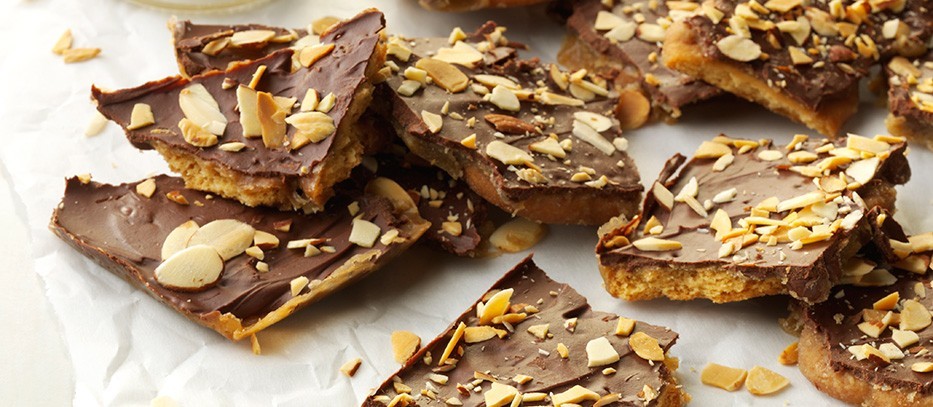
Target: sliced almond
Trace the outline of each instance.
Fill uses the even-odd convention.
[[[615,331],[615,335],[624,337],[630,335],[634,329],[636,324],[636,320],[622,317],[619,317]]]
[[[274,149],[285,146],[287,126],[285,121],[286,117],[286,112],[282,111],[271,94],[267,92],[257,92],[257,113],[260,126],[263,143],[266,148]]]
[[[931,325],[933,319],[929,310],[922,305],[924,304],[912,299],[908,299],[903,302],[902,307],[900,324],[899,328],[902,330],[911,331],[919,331]]]
[[[512,90],[520,90],[521,86],[517,83],[510,79],[502,76],[496,75],[482,74],[478,74],[473,76],[473,80],[490,88],[493,88],[500,85]]]
[[[570,404],[573,405],[578,405],[585,401],[598,401],[601,397],[599,394],[593,391],[579,385],[575,385],[564,392],[553,394],[551,396],[551,400],[554,406],[562,406]]]
[[[783,153],[778,150],[763,150],[758,153],[758,158],[764,161],[775,161],[779,160],[783,157]]]
[[[694,154],[695,158],[718,158],[732,153],[732,149],[728,146],[721,143],[710,141],[703,141]]]
[[[443,126],[443,117],[435,113],[429,112],[425,110],[422,110],[421,115],[423,121],[426,125],[431,133],[437,134],[442,128]]]
[[[199,229],[199,225],[194,220],[189,220],[176,227],[168,234],[163,242],[161,249],[161,259],[166,260],[173,255],[187,247],[192,235]]]
[[[458,326],[453,333],[441,356],[438,360],[438,366],[442,366],[447,361],[449,357],[452,353],[457,344],[463,336],[464,331],[466,326],[463,322],[459,322]]]
[[[480,307],[478,307],[478,316],[480,325],[487,325],[493,322],[494,318],[504,315],[509,308],[511,297],[514,291],[513,289],[509,288],[498,292],[492,296]]]
[[[332,43],[326,44],[317,44],[305,47],[300,50],[298,54],[298,60],[301,65],[306,68],[310,68],[312,66],[319,60],[325,57],[331,53],[336,46]]]
[[[779,363],[786,365],[793,365],[797,364],[798,360],[798,342],[794,342],[784,348],[778,358]]]
[[[340,372],[349,377],[353,377],[361,365],[362,361],[360,358],[355,358],[350,360],[343,364],[340,368]]]
[[[498,114],[488,114],[484,116],[484,120],[485,120],[494,126],[496,130],[506,134],[518,134],[518,135],[535,132],[537,127],[513,116]]]
[[[179,122],[178,126],[184,140],[191,145],[199,147],[210,147],[215,145],[219,142],[217,136],[211,133],[187,118],[182,118]]]
[[[489,95],[489,99],[488,101],[500,109],[508,111],[517,112],[521,110],[521,107],[519,99],[513,91],[506,87],[498,84]]]
[[[557,158],[566,158],[566,153],[558,141],[549,137],[529,145],[529,150],[536,152],[550,155]]]
[[[256,230],[253,237],[253,244],[258,247],[264,249],[270,249],[278,247],[280,243],[279,239],[274,235],[270,233],[258,230]]]
[[[638,356],[646,360],[657,361],[663,361],[665,357],[663,349],[659,345],[658,340],[642,332],[637,332],[629,337],[629,345]]]
[[[256,46],[269,42],[276,34],[276,32],[271,30],[260,30],[248,30],[236,32],[230,37],[230,45],[237,47]]]
[[[494,140],[486,145],[485,151],[487,155],[507,165],[525,164],[534,162],[534,158],[528,152],[499,140]]]
[[[201,50],[202,53],[211,56],[216,56],[231,44],[230,37],[223,37],[211,41],[204,45]]]
[[[911,365],[911,370],[915,372],[923,373],[933,372],[933,363],[929,362],[916,362]]]
[[[893,310],[896,306],[900,298],[899,296],[899,292],[895,291],[880,299],[873,303],[873,309],[878,310]]]
[[[746,378],[745,385],[749,392],[755,395],[766,395],[775,393],[787,387],[790,383],[788,379],[775,372],[760,366],[755,366],[749,370]]]
[[[674,200],[674,195],[662,184],[656,181],[652,188],[652,193],[658,203],[664,207],[668,210],[670,210],[673,208]]]
[[[479,343],[493,338],[494,337],[499,336],[500,331],[490,326],[477,326],[475,327],[469,327],[465,328],[463,338],[466,343]]]
[[[574,120],[572,127],[572,134],[577,138],[595,147],[608,156],[610,156],[614,154],[616,150],[614,145],[588,124],[578,120]]]
[[[403,365],[411,358],[421,345],[421,338],[412,332],[399,330],[391,333],[391,341],[394,359],[399,363]]]
[[[130,123],[126,128],[128,130],[135,130],[152,125],[155,121],[150,105],[143,103],[136,103],[132,109]]]
[[[296,130],[289,145],[289,149],[297,149],[309,143],[318,143],[336,133],[336,127],[332,118],[325,113],[314,111],[312,112],[300,112],[284,118],[286,123],[296,128]]]
[[[880,159],[877,157],[870,158],[853,162],[844,172],[855,181],[862,185],[867,184],[874,176],[880,164]]]
[[[94,58],[101,53],[101,48],[70,48],[62,51],[63,61],[66,63],[74,63],[86,61]]]
[[[63,33],[58,39],[55,43],[52,48],[52,52],[58,55],[62,55],[66,50],[71,49],[73,42],[73,37],[72,33],[70,29],[66,29]]]
[[[549,327],[549,324],[541,324],[537,325],[533,325],[527,328],[527,332],[539,339],[547,339]]]
[[[523,218],[516,218],[497,228],[489,237],[489,242],[495,247],[504,252],[513,253],[529,249],[533,246],[545,236],[548,230],[546,226]]]
[[[469,83],[469,79],[460,69],[449,63],[441,60],[430,58],[423,58],[418,60],[415,66],[420,69],[424,70],[433,79],[434,83],[449,92],[456,93],[463,91]]]
[[[152,197],[156,190],[156,183],[154,179],[150,178],[143,181],[136,185],[135,189],[136,193],[143,197],[150,198]]]
[[[453,64],[461,65],[471,69],[475,67],[484,60],[484,55],[472,46],[461,41],[457,41],[451,48],[439,48],[433,58]]]
[[[573,113],[573,118],[588,125],[595,130],[600,133],[610,129],[612,126],[612,120],[607,117],[593,112],[583,111]]]
[[[372,248],[381,233],[381,228],[376,224],[366,220],[357,218],[353,220],[353,224],[349,239],[348,237],[349,242],[365,248]]]
[[[219,136],[223,135],[225,129],[227,124],[227,119],[221,111],[217,102],[209,92],[203,85],[198,83],[190,85],[179,92],[179,105],[186,118],[212,134]]]
[[[221,257],[225,261],[237,256],[244,252],[248,247],[252,245],[255,233],[255,229],[251,226],[238,220],[230,219],[218,219],[210,222],[199,228],[191,237],[188,243],[189,246],[200,245],[208,245],[213,247]]]
[[[683,247],[679,241],[661,239],[653,237],[648,237],[637,240],[631,243],[639,250],[644,251],[672,251],[679,250]]]
[[[716,43],[717,48],[726,56],[734,60],[742,62],[748,62],[758,59],[761,55],[761,49],[759,45],[750,39],[739,35],[730,35],[723,38]]]
[[[488,391],[484,392],[484,398],[485,406],[490,407],[506,407],[514,404],[513,402],[517,397],[520,402],[520,396],[517,389],[514,387],[493,381]]]
[[[307,287],[310,281],[306,276],[300,276],[295,278],[290,281],[290,292],[293,297],[299,296],[306,286]]]
[[[912,331],[908,331],[896,329],[892,328],[892,339],[896,345],[902,349],[905,349],[920,342],[920,339],[918,334]]]
[[[606,38],[615,43],[629,41],[634,37],[638,28],[638,24],[630,21],[623,21],[602,35]]]
[[[154,278],[161,285],[172,290],[198,292],[208,288],[218,281],[223,270],[223,260],[212,246],[204,245],[193,245],[175,253],[160,264],[154,271]]]
[[[257,92],[253,89],[243,85],[238,85],[236,92],[236,96],[240,114],[239,119],[243,132],[243,136],[247,138],[260,136],[262,133],[262,128],[259,119],[257,104]]]
[[[738,390],[742,386],[746,379],[747,371],[743,369],[734,368],[712,363],[708,363],[701,372],[701,382],[707,385],[721,388],[730,391]]]
[[[84,131],[84,135],[88,137],[96,136],[102,132],[109,122],[107,118],[97,111],[95,111],[92,115],[91,119],[88,124]]]
[[[588,341],[585,348],[588,359],[588,367],[599,367],[617,362],[620,358],[618,353],[606,337],[599,337]]]

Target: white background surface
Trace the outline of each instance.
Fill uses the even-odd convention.
[[[0,96],[0,119],[5,127],[0,148],[0,270],[0,316],[6,328],[0,344],[0,405],[147,405],[155,396],[167,396],[185,406],[222,405],[352,406],[397,369],[388,344],[391,330],[411,330],[429,342],[525,253],[490,259],[459,259],[418,247],[364,281],[293,316],[260,334],[263,356],[252,356],[247,343],[231,343],[212,331],[193,324],[71,250],[47,230],[48,215],[60,199],[65,176],[90,172],[101,182],[129,182],[166,169],[155,152],[141,153],[129,146],[119,128],[112,124],[100,135],[89,139],[82,135],[93,109],[89,101],[90,83],[123,88],[176,73],[166,22],[170,14],[114,0],[7,0],[0,5],[0,75],[5,80]],[[605,294],[593,254],[595,227],[552,227],[550,235],[534,249],[537,263],[556,280],[566,282],[588,297],[595,308],[674,328],[682,335],[672,353],[681,358],[680,380],[694,398],[693,405],[827,405],[835,403],[815,390],[795,369],[775,362],[781,349],[794,340],[776,325],[787,305],[784,299],[767,299],[717,306],[705,301],[624,303]],[[722,101],[691,109],[676,126],[659,124],[628,133],[632,153],[646,182],[652,182],[667,157],[676,152],[691,153],[700,142],[722,132],[734,137],[773,138],[785,144],[794,133],[816,134],[751,105],[733,101]],[[530,55],[553,61],[564,30],[544,16],[542,7],[459,15],[431,14],[416,7],[413,0],[378,1],[387,16],[390,31],[411,36],[446,36],[455,24],[469,31],[491,17],[510,27],[508,37],[531,45]],[[178,15],[204,22],[253,22],[298,28],[323,15],[348,17],[374,2],[355,1],[279,0],[255,10],[226,16]],[[773,397],[755,397],[743,390],[731,393],[699,384],[699,371],[709,361],[739,367],[765,366],[790,378],[792,386]],[[917,148],[910,155],[914,181],[899,189],[898,217],[913,233],[933,229],[930,217],[933,153]],[[65,28],[74,30],[76,47],[95,46],[104,49],[99,59],[67,66],[48,50]],[[845,129],[868,136],[884,132],[884,109],[866,93],[860,111]],[[341,376],[337,367],[355,356],[365,361],[354,379]]]

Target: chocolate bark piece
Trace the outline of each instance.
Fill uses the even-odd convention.
[[[887,129],[894,135],[906,137],[933,150],[933,50],[924,56],[911,60],[901,57],[896,57],[889,61],[885,69],[888,79],[888,105],[890,112],[886,120]]]
[[[503,37],[504,28],[489,22],[472,36],[461,35],[453,45],[445,38],[389,38],[387,63],[399,68],[378,86],[376,100],[386,102],[373,105],[393,126],[411,151],[457,178],[463,178],[472,189],[491,203],[510,213],[543,223],[599,224],[620,213],[633,214],[637,209],[642,189],[634,162],[624,151],[626,144],[617,121],[611,117],[616,103],[616,94],[595,77],[571,76],[552,65],[517,58],[514,46]],[[570,92],[569,83],[580,91]]]
[[[811,304],[826,299],[830,289],[841,277],[841,265],[871,239],[875,206],[893,211],[896,185],[908,181],[910,174],[902,137],[878,136],[873,139],[852,135],[833,144],[828,140],[809,140],[800,135],[788,146],[773,146],[769,140],[756,141],[718,137],[702,144],[691,161],[678,154],[668,161],[646,198],[641,215],[624,225],[608,225],[596,249],[602,275],[611,294],[631,301],[663,297],[679,300],[706,298],[716,302],[729,302],[767,295],[788,294]]]
[[[50,227],[53,232],[83,254],[193,321],[215,330],[230,339],[239,340],[253,335],[307,305],[371,273],[407,248],[424,233],[429,225],[418,214],[411,199],[398,188],[371,188],[366,192],[358,191],[354,198],[343,196],[333,199],[324,212],[309,215],[266,208],[251,208],[234,201],[185,188],[181,178],[157,176],[153,180],[113,186],[93,182],[85,184],[75,178],[68,179],[64,198],[53,214]],[[216,284],[199,292],[184,292],[165,287],[156,280],[155,271],[162,261],[162,246],[168,235],[185,222],[192,221],[203,227],[214,220],[234,219],[276,237],[279,245],[261,244],[262,261],[247,254],[240,254],[225,261],[222,275]],[[378,227],[381,236],[368,248],[349,242],[354,226],[354,215]],[[289,249],[289,242],[320,238],[311,243],[319,252],[304,247]],[[359,209],[355,215],[348,208],[353,201]],[[154,192],[147,192],[140,184],[154,186]],[[298,284],[299,294],[292,295],[292,284]]]
[[[363,149],[361,138],[353,125],[370,102],[372,90],[370,79],[383,66],[384,48],[382,33],[385,19],[379,11],[369,10],[331,28],[321,39],[321,44],[307,46],[298,51],[283,49],[261,59],[239,64],[224,72],[211,71],[190,79],[171,77],[135,88],[108,92],[93,87],[93,96],[103,114],[127,129],[127,137],[137,148],[155,148],[165,157],[173,171],[179,172],[189,187],[233,198],[250,206],[264,205],[287,209],[319,210],[333,193],[332,186],[349,176],[350,170],[360,162]],[[147,105],[152,114],[150,122],[133,123],[133,112],[141,105]],[[240,45],[266,37],[253,34],[238,38],[229,40]],[[311,103],[306,96],[313,90],[321,103]],[[240,99],[256,103],[251,110]],[[296,53],[300,65],[294,69],[293,57]],[[229,151],[234,145],[240,150]]]
[[[856,111],[858,100],[858,82],[873,64],[897,54],[916,54],[926,52],[926,44],[933,30],[930,26],[931,10],[924,1],[869,2],[844,0],[828,2],[775,1],[763,5],[758,2],[714,0],[703,4],[694,15],[674,23],[667,31],[662,55],[666,65],[756,103],[831,137],[837,135],[843,123]]]
[[[921,367],[933,361],[928,348],[933,336],[933,327],[929,326],[929,310],[933,305],[933,296],[928,295],[931,285],[929,270],[931,252],[928,247],[908,256],[916,260],[891,264],[882,258],[870,257],[858,259],[853,269],[871,270],[872,275],[884,276],[868,278],[871,284],[862,286],[842,285],[835,287],[827,301],[813,305],[798,304],[794,313],[804,322],[798,348],[800,371],[822,391],[833,397],[850,403],[868,406],[927,405],[933,402],[933,373]],[[906,238],[892,239],[909,246]]]
[[[463,405],[484,405],[507,406],[516,397],[527,397],[525,403],[556,405],[573,389],[589,395],[576,401],[604,399],[605,405],[683,406],[690,398],[678,385],[673,374],[678,362],[667,353],[678,337],[671,329],[634,321],[634,330],[626,334],[616,334],[619,319],[616,315],[592,310],[586,299],[567,285],[552,280],[528,257],[505,275],[472,307],[455,320],[446,331],[413,355],[404,366],[363,402],[364,407],[390,405],[393,400],[407,400],[409,405],[454,405],[458,399]],[[656,361],[648,361],[634,352],[628,338],[644,339],[646,335],[657,340]],[[588,363],[601,353],[592,342],[601,342],[617,354],[618,359],[606,358],[600,363]],[[480,322],[493,314],[510,322]],[[498,308],[495,304],[509,292],[506,307]],[[411,395],[405,394],[400,384],[411,388]],[[421,397],[423,389],[429,391],[434,397]]]
[[[664,31],[667,24],[690,13],[699,4],[690,2],[650,2],[630,0],[609,3],[598,0],[581,0],[572,2],[572,13],[566,21],[569,33],[557,58],[563,65],[576,69],[587,69],[613,79],[614,84],[624,95],[620,103],[650,103],[653,117],[675,119],[680,116],[682,107],[722,94],[719,89],[678,71],[666,67],[660,59]],[[619,110],[619,120],[625,123],[633,114],[629,110]],[[634,121],[633,127],[645,123],[646,116]],[[680,8],[671,10],[671,6]]]

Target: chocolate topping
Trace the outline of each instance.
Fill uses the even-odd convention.
[[[516,306],[533,305],[539,310],[517,325],[503,338],[494,337],[485,341],[471,344],[461,342],[462,356],[455,351],[450,357],[458,359],[453,369],[438,368],[438,362],[456,327],[462,322],[468,327],[479,326],[473,306],[456,319],[447,331],[422,348],[394,376],[412,388],[412,395],[419,395],[429,373],[438,372],[448,377],[447,385],[431,383],[437,389],[436,400],[420,397],[415,398],[415,405],[442,405],[449,397],[457,398],[465,405],[480,405],[483,401],[483,392],[459,393],[458,384],[467,385],[475,380],[474,372],[487,372],[500,383],[515,387],[522,394],[538,392],[557,394],[578,385],[603,395],[610,393],[621,393],[620,405],[658,405],[658,399],[643,403],[645,385],[658,392],[675,391],[672,372],[665,363],[650,363],[635,354],[628,344],[628,338],[614,335],[618,316],[592,310],[585,299],[570,287],[552,280],[528,258],[509,272],[490,289],[489,294],[507,289],[514,289],[510,303]],[[586,345],[589,341],[600,337],[606,337],[621,357],[618,362],[593,368],[587,367]],[[670,329],[637,322],[633,333],[642,332],[658,340],[660,346],[666,353],[677,339],[677,334]],[[363,406],[384,406],[396,395],[392,380],[387,380],[374,394],[364,401]],[[547,339],[540,339],[526,331],[531,325],[549,325]],[[563,359],[555,349],[560,342],[569,349],[569,358]],[[512,380],[517,374],[533,377],[527,384],[519,384]],[[564,327],[565,321],[576,317],[576,325],[572,332]],[[608,367],[614,368],[616,373],[604,374],[602,370]],[[488,381],[479,385],[485,392],[491,385]],[[426,364],[423,359],[430,352],[432,363]],[[498,329],[506,329],[501,325],[494,325]]]
[[[923,0],[907,0],[902,12],[886,9],[872,10],[867,2],[858,1],[869,10],[862,11],[849,0],[841,1],[843,9],[852,7],[856,10],[841,18],[835,17],[830,2],[811,2],[804,6],[797,6],[783,13],[767,9],[757,11],[745,1],[714,0],[714,6],[725,16],[716,24],[706,14],[689,17],[683,20],[695,33],[700,49],[706,56],[731,61],[716,45],[719,41],[735,32],[729,20],[736,19],[744,22],[752,39],[760,48],[763,57],[744,63],[745,68],[773,88],[781,88],[785,94],[814,109],[841,97],[846,97],[868,71],[869,67],[878,61],[899,53],[913,54],[925,52],[926,44],[933,32],[930,23],[933,15]],[[906,26],[909,33],[888,40],[882,33],[884,23],[896,19]],[[790,51],[791,47],[801,51],[813,61],[795,63]],[[793,38],[799,34],[804,40],[802,44]],[[779,24],[799,25],[799,28],[790,28]],[[746,17],[750,13],[757,15],[757,20]],[[876,7],[891,7],[887,3]],[[806,24],[801,24],[798,19],[806,20]],[[740,6],[743,10],[737,15]]]
[[[292,72],[294,52],[290,49],[281,50],[255,61],[235,65],[227,72],[213,71],[191,78],[171,77],[132,88],[107,93],[96,87],[92,88],[93,97],[102,113],[125,128],[130,124],[131,113],[137,103],[145,103],[151,107],[155,124],[134,130],[127,130],[127,137],[138,148],[147,149],[159,144],[195,155],[202,160],[233,171],[259,177],[280,177],[291,181],[309,173],[313,178],[320,170],[320,165],[339,142],[332,136],[296,149],[265,147],[261,138],[245,138],[241,127],[236,94],[238,84],[248,85],[257,69],[262,65],[267,68],[255,89],[278,96],[296,98],[300,103],[309,89],[315,89],[321,97],[333,93],[336,103],[327,114],[333,121],[338,130],[347,127],[351,106],[355,96],[367,83],[367,67],[376,50],[384,25],[383,15],[377,11],[367,11],[330,29],[321,39],[322,44],[334,44],[334,50],[307,68],[300,68]],[[186,142],[181,135],[178,124],[185,116],[179,105],[179,93],[191,84],[202,84],[216,101],[228,122],[219,143],[238,142],[246,143],[246,148],[234,153],[214,147],[200,148]],[[287,126],[287,137],[291,138],[296,132],[295,126]]]
[[[85,184],[74,178],[68,180],[64,198],[53,215],[51,228],[61,238],[114,273],[143,289],[161,301],[195,319],[206,319],[212,315],[229,314],[248,325],[278,309],[292,298],[289,282],[301,276],[326,282],[335,273],[359,272],[351,281],[372,270],[348,270],[346,266],[357,267],[363,261],[373,264],[400,251],[405,244],[392,243],[387,246],[378,240],[372,248],[365,248],[348,242],[354,216],[348,211],[349,197],[338,197],[329,202],[326,212],[307,215],[264,208],[251,208],[234,201],[187,189],[179,178],[158,175],[155,179],[156,191],[149,199],[135,192],[136,183],[115,186],[95,183]],[[263,262],[269,265],[269,272],[259,272],[256,267],[257,260],[245,254],[227,260],[220,280],[215,286],[201,292],[181,292],[165,288],[156,281],[153,273],[161,261],[161,247],[167,235],[184,222],[193,220],[202,226],[216,219],[234,219],[248,224],[257,230],[274,234],[280,241],[279,247],[265,249]],[[383,233],[393,229],[399,230],[401,239],[412,241],[418,238],[426,226],[420,218],[399,213],[388,200],[378,195],[356,193],[362,218],[378,225]],[[333,247],[335,252],[305,258],[303,250],[286,248],[287,241],[326,237],[324,245]],[[186,198],[188,205],[181,205],[165,196],[175,190]],[[275,229],[283,223],[290,223],[289,232]],[[341,283],[347,283],[347,275],[340,275]]]
[[[718,267],[725,273],[737,273],[756,279],[769,277],[782,279],[791,295],[806,301],[818,302],[825,298],[832,284],[839,279],[841,262],[852,255],[870,238],[871,228],[869,220],[875,216],[854,193],[862,194],[867,201],[879,183],[901,184],[909,180],[910,172],[904,154],[906,145],[902,142],[891,144],[867,183],[847,191],[845,182],[836,188],[815,187],[814,178],[820,179],[825,173],[818,168],[831,162],[828,158],[851,152],[841,140],[834,146],[827,141],[803,141],[789,153],[814,154],[809,165],[791,162],[786,148],[744,140],[733,140],[721,136],[717,141],[704,143],[698,153],[707,145],[726,144],[735,161],[719,171],[713,169],[719,158],[694,158],[685,163],[685,157],[678,155],[668,161],[657,181],[676,196],[695,180],[697,187],[694,199],[708,213],[705,218],[685,202],[674,201],[673,210],[668,210],[654,193],[647,195],[641,215],[628,224],[602,237],[596,250],[602,266],[635,270],[642,268]],[[770,198],[774,205],[812,193],[823,194],[820,202],[828,202],[828,207],[776,211],[763,203]],[[639,249],[633,244],[646,237],[680,242],[682,249],[648,251]],[[714,221],[719,210],[725,211],[732,236],[719,238]],[[791,228],[812,226],[813,240],[791,233]],[[827,177],[837,177],[847,163],[841,167],[828,170]],[[743,153],[732,148],[749,143],[756,146]],[[769,157],[765,150],[778,152],[778,157]],[[656,225],[660,225],[661,232],[651,231]],[[770,231],[768,225],[778,225]],[[885,197],[886,204],[894,204]]]
[[[491,173],[497,193],[496,199],[483,195],[494,203],[506,201],[502,208],[511,212],[519,210],[507,204],[534,196],[585,193],[597,194],[598,199],[633,199],[642,189],[634,162],[624,151],[603,151],[573,134],[574,113],[591,112],[604,117],[610,125],[598,136],[611,148],[611,141],[621,136],[621,131],[611,112],[615,104],[614,93],[609,92],[607,97],[593,96],[592,100],[579,107],[542,102],[542,90],[583,103],[555,84],[550,66],[534,60],[520,60],[515,57],[515,51],[501,35],[501,27],[488,23],[481,32],[488,33],[467,38],[453,47],[446,38],[393,39],[399,44],[412,52],[407,61],[392,52],[393,43],[390,39],[388,60],[399,67],[399,71],[377,87],[376,100],[390,101],[389,106],[375,105],[388,120],[392,121],[412,151],[457,177],[463,175],[465,166],[481,168]],[[459,64],[452,65],[473,82],[462,91],[450,92],[435,84],[422,85],[412,96],[404,96],[397,91],[406,79],[405,71],[416,66],[421,59],[430,56],[434,59],[441,48],[468,47],[483,55],[474,68]],[[477,75],[485,75],[505,79],[513,89],[506,92],[521,96],[519,111],[511,111],[498,107],[491,98],[495,86],[481,84]],[[485,150],[492,142],[503,142],[533,156],[533,162],[525,164],[506,164],[500,159],[494,158]],[[571,147],[561,149],[567,156],[563,158],[532,151],[529,146],[546,140],[550,137]],[[441,127],[434,133],[424,119],[425,114],[440,115]],[[475,147],[467,146],[464,140],[475,135]],[[571,180],[579,172],[587,172],[588,178]],[[468,175],[467,181],[474,189],[483,194]],[[428,148],[446,153],[425,152]],[[605,175],[605,182],[597,181]]]
[[[672,115],[679,115],[679,109],[683,106],[719,95],[721,90],[674,70],[665,67],[660,59],[661,43],[643,40],[636,35],[625,41],[610,40],[606,36],[607,30],[596,31],[595,24],[599,11],[611,12],[627,24],[637,24],[634,15],[639,15],[643,23],[656,24],[658,20],[668,18],[670,11],[665,2],[651,2],[632,0],[623,0],[612,6],[606,6],[601,0],[582,0],[573,2],[573,13],[567,20],[568,28],[590,47],[597,52],[623,64],[626,68],[617,73],[617,83],[621,81],[623,85],[633,83],[638,84],[651,98],[653,104],[660,107]],[[646,76],[653,77],[651,83],[645,80]]]

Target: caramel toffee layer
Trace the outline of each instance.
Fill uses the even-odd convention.
[[[510,325],[502,324],[480,325],[475,307],[471,307],[452,323],[449,330],[432,341],[415,354],[393,377],[411,389],[411,405],[443,405],[456,398],[464,405],[479,405],[497,398],[490,396],[501,386],[510,386],[506,393],[514,391],[515,397],[529,396],[534,393],[542,393],[538,404],[555,402],[552,398],[578,385],[598,394],[593,400],[613,394],[619,395],[618,405],[657,405],[660,400],[681,400],[680,391],[674,387],[673,373],[666,363],[648,361],[635,354],[629,345],[629,337],[615,335],[619,316],[592,310],[585,299],[570,287],[552,280],[529,258],[520,263],[493,286],[483,300],[503,290],[513,289],[508,312],[533,312],[522,321]],[[461,324],[470,329],[494,328],[503,334],[476,343],[458,342],[446,363],[440,361],[453,336]],[[619,361],[588,368],[588,341],[605,337],[620,357]],[[630,335],[642,333],[656,339],[665,354],[677,339],[677,334],[669,329],[651,325],[638,321]],[[394,380],[390,378],[364,402],[363,406],[383,406],[398,398],[405,398]],[[536,336],[528,328],[547,325],[546,335]],[[570,351],[564,359],[558,350],[563,344]],[[423,396],[423,389],[430,391],[433,397]],[[521,375],[531,377],[525,383]],[[512,399],[504,399],[506,407]]]
[[[613,272],[635,273],[647,269],[716,267],[726,274],[737,273],[752,279],[781,278],[790,294],[807,301],[821,301],[839,276],[840,264],[870,238],[869,205],[894,206],[892,197],[870,197],[878,194],[874,189],[886,184],[882,194],[892,193],[889,184],[901,184],[909,180],[910,172],[904,153],[906,146],[901,138],[883,137],[884,141],[850,135],[847,141],[809,140],[799,135],[790,147],[774,146],[767,140],[756,141],[732,139],[722,136],[704,143],[690,161],[679,155],[669,160],[645,201],[642,214],[630,223],[602,237],[596,250],[602,267]],[[867,205],[858,194],[873,201]],[[867,153],[862,148],[874,149],[875,153]]]
[[[836,2],[805,2],[794,0],[757,3],[715,0],[712,8],[702,7],[697,9],[697,15],[687,16],[682,20],[693,33],[703,54],[716,59],[737,62],[728,51],[731,47],[722,42],[727,37],[737,36],[748,38],[754,43],[747,46],[761,50],[746,56],[753,59],[743,65],[763,82],[813,109],[847,95],[867,73],[870,65],[896,54],[915,55],[926,52],[926,45],[933,31],[930,22],[933,17],[933,9],[923,0],[880,2],[873,8],[874,2],[844,0]]]
[[[933,130],[933,50],[922,57],[912,60],[896,57],[889,62],[886,69],[889,87],[888,96],[889,109],[894,117],[904,117],[919,129]]]
[[[237,86],[248,86],[259,68],[266,67],[254,89],[302,103],[308,90],[314,89],[322,100],[328,94],[334,94],[334,106],[326,112],[337,129],[343,128],[356,93],[366,82],[367,66],[379,42],[384,25],[383,15],[376,11],[367,11],[330,29],[320,40],[322,45],[333,44],[332,50],[307,68],[301,67],[292,72],[294,50],[284,49],[257,60],[235,65],[227,72],[213,71],[191,78],[171,77],[134,88],[108,92],[93,87],[93,96],[103,114],[126,128],[130,125],[134,106],[141,103],[151,106],[154,123],[134,130],[127,129],[127,137],[137,148],[148,149],[158,143],[193,155],[203,160],[247,175],[290,179],[317,173],[319,166],[337,143],[332,135],[297,148],[289,147],[267,148],[262,137],[245,137],[238,109]],[[216,146],[198,147],[185,141],[178,123],[186,116],[178,102],[181,91],[201,84],[215,101],[227,123]],[[245,143],[245,148],[235,152],[226,151],[218,146],[231,142]],[[285,139],[294,140],[297,132],[296,126],[288,125]],[[292,106],[284,110],[298,112],[300,107]]]
[[[265,208],[251,208],[234,201],[185,188],[182,179],[159,175],[155,180],[155,192],[149,199],[137,192],[137,183],[116,186],[94,183],[85,184],[74,178],[68,180],[64,198],[52,217],[51,229],[67,242],[111,271],[145,290],[171,307],[196,319],[229,314],[248,325],[278,309],[293,298],[290,283],[297,278],[304,277],[313,282],[327,281],[328,277],[360,256],[370,264],[397,252],[397,242],[416,239],[421,234],[411,223],[417,220],[399,213],[387,199],[372,194],[358,194],[359,217],[377,225],[383,233],[393,230],[399,231],[399,237],[385,245],[378,238],[371,249],[348,242],[355,218],[348,209],[351,199],[336,197],[324,212],[308,215]],[[242,253],[226,261],[218,284],[199,292],[184,292],[166,288],[155,280],[154,271],[160,264],[163,241],[178,226],[190,220],[201,226],[218,219],[234,219],[252,226],[256,230],[273,234],[280,242],[277,248],[265,248],[262,262],[268,265],[268,271],[257,270],[258,259]],[[287,242],[312,238],[326,239],[317,246],[334,248],[307,258],[305,249],[287,249]],[[183,196],[187,204],[168,198],[169,194]]]
[[[207,25],[195,24],[186,20],[170,22],[177,60],[182,74],[188,77],[198,75],[206,71],[217,70],[225,71],[235,62],[259,59],[279,50],[291,47],[298,41],[308,35],[307,30],[298,29],[294,30],[255,24],[239,25]],[[274,41],[265,41],[244,46],[230,46],[228,42],[234,33],[254,30],[266,30],[275,32]],[[303,41],[313,41],[311,37]]]
[[[488,22],[476,35],[460,37],[452,46],[448,38],[389,38],[387,62],[397,67],[384,83],[377,87],[377,100],[390,101],[389,106],[376,106],[395,126],[414,152],[459,178],[468,167],[488,168],[499,199],[493,199],[480,192],[491,201],[505,201],[504,210],[515,211],[507,204],[542,195],[586,193],[599,195],[596,199],[637,199],[642,189],[634,162],[625,152],[613,148],[613,141],[622,135],[618,123],[611,115],[616,102],[614,94],[592,77],[571,77],[554,66],[517,58],[515,49],[502,35],[504,29]],[[581,129],[592,136],[588,142],[576,134],[574,126],[585,125],[575,113],[598,117],[600,132],[590,128]],[[419,79],[419,66],[425,68],[431,81]],[[444,81],[454,77],[460,87],[445,86]],[[443,70],[455,69],[448,79],[439,80],[433,76],[448,76]],[[477,191],[474,181],[468,175],[467,182]],[[460,163],[451,163],[451,156],[459,158]],[[569,91],[571,87],[580,91],[575,95]],[[551,148],[541,148],[546,142]]]
[[[625,84],[637,84],[649,96],[655,106],[659,106],[672,115],[679,115],[679,109],[685,105],[710,98],[721,93],[718,89],[684,74],[666,67],[661,61],[660,56],[664,30],[659,21],[670,23],[671,18],[686,12],[685,10],[671,10],[668,5],[674,2],[651,2],[631,0],[623,0],[611,5],[599,0],[574,1],[573,14],[567,19],[567,24],[572,33],[598,53],[618,62],[623,68],[617,74]],[[597,20],[602,24],[596,28]]]
[[[929,396],[933,388],[930,371],[914,371],[920,364],[933,362],[933,355],[928,348],[933,338],[933,329],[928,322],[916,324],[904,323],[907,315],[926,312],[925,320],[929,321],[929,309],[933,308],[933,296],[929,295],[932,286],[930,276],[899,270],[894,270],[900,277],[890,285],[879,287],[857,287],[845,285],[834,288],[830,299],[819,304],[808,306],[804,313],[807,329],[813,329],[827,348],[820,351],[828,353],[829,365],[834,371],[849,373],[858,379],[879,387],[906,393],[914,393],[918,396]],[[898,299],[895,303],[897,307],[875,309],[875,303],[888,296],[896,293]],[[921,306],[906,305],[908,301]]]
[[[420,215],[432,224],[424,236],[427,241],[435,243],[444,250],[460,256],[472,256],[477,254],[481,238],[478,228],[486,219],[487,206],[485,201],[471,190],[460,180],[454,180],[445,172],[425,164],[414,164],[422,160],[415,157],[402,157],[386,154],[382,154],[373,159],[376,163],[376,175],[394,180],[409,193],[417,204]]]

